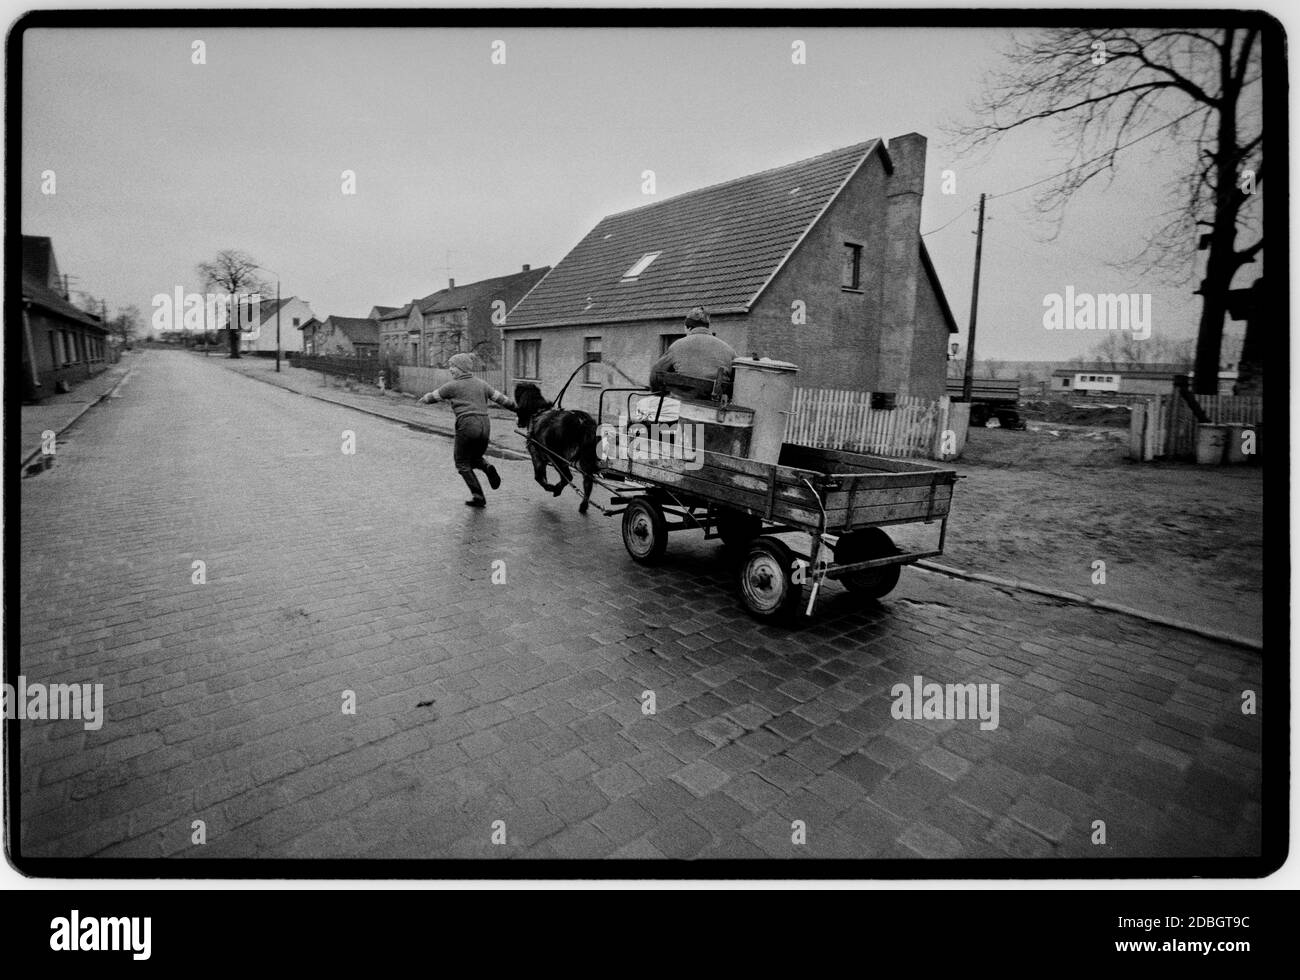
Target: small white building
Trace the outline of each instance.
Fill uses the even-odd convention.
[[[1109,393],[1129,395],[1145,395],[1164,394],[1172,389],[1175,377],[1186,377],[1191,370],[1187,365],[1168,363],[1141,363],[1111,364],[1078,364],[1056,369],[1052,372],[1050,391],[1057,394],[1098,395]]]
[[[303,334],[299,328],[315,317],[306,300],[293,296],[279,300],[279,349],[286,352],[301,352],[304,348]],[[249,330],[241,331],[241,353],[274,353],[277,349],[277,303],[275,299],[261,301],[258,312],[257,323]]]

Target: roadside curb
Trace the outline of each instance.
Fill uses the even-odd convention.
[[[83,408],[60,428],[55,431],[56,437],[61,435],[73,426],[84,415],[103,401],[113,396],[124,383],[134,374],[135,365],[131,365],[118,381],[108,390],[92,401],[85,404]],[[37,456],[42,454],[39,446],[22,460],[18,467],[21,473]]]
[[[1033,593],[1058,600],[1091,607],[1105,611],[1117,613],[1221,642],[1238,646],[1258,652],[1263,652],[1263,645],[1260,641],[1126,606],[1103,599],[1091,598],[1079,594],[1038,585],[1018,580],[981,573],[970,572],[925,560],[914,562],[919,569],[950,577]]]
[[[302,391],[268,378],[262,377],[256,374],[228,369],[241,376],[260,381],[289,392],[386,420],[405,426],[414,430],[449,438],[455,438],[454,428],[410,421],[394,415],[360,407],[324,396]],[[492,440],[485,455],[514,461],[530,459],[528,455],[502,446]]]

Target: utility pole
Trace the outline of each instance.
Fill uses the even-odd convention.
[[[982,192],[979,199],[978,221],[976,234],[977,238],[974,263],[974,268],[965,371],[963,385],[963,401],[970,403],[972,396],[978,298],[979,291],[986,194]]]

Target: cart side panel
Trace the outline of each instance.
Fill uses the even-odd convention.
[[[782,448],[780,460],[781,465],[811,470],[824,474],[861,473],[908,473],[923,474],[939,472],[955,472],[947,469],[913,461],[893,459],[856,453],[795,445],[787,443]]]
[[[893,491],[872,491],[857,495],[852,504],[834,508],[827,506],[827,528],[834,530],[851,530],[886,523],[899,523],[907,521],[929,521],[945,518],[949,513],[953,488],[949,485],[934,486],[933,496],[927,492],[919,493],[914,487]]]
[[[684,494],[689,494],[718,505],[749,512],[775,520],[815,529],[819,519],[817,496],[806,485],[795,485],[787,479],[778,479],[776,467],[768,466],[764,476],[756,476],[729,465],[717,465],[714,455],[710,453],[701,467],[687,470],[679,462],[623,460],[624,470],[630,478]],[[722,457],[731,461],[735,457]]]

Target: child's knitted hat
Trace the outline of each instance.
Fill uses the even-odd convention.
[[[449,357],[448,366],[455,378],[460,379],[472,375],[475,364],[475,359],[473,354],[466,352],[462,352]]]

